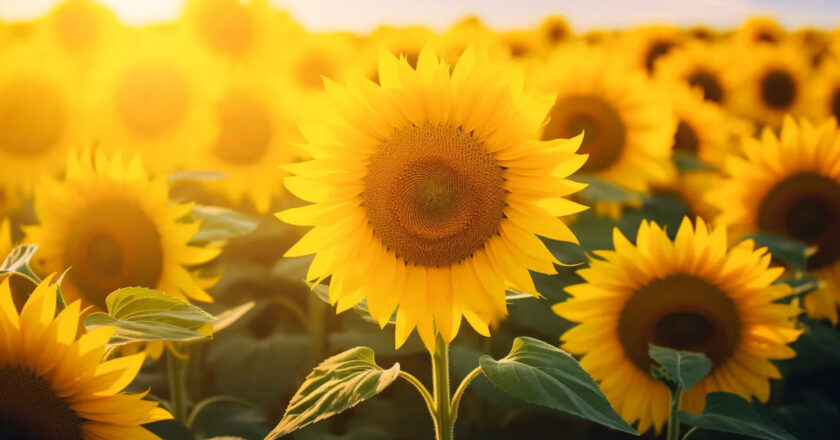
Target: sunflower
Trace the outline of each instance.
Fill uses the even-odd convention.
[[[780,43],[785,39],[786,35],[785,31],[776,20],[770,17],[759,17],[750,17],[740,28],[735,31],[734,39],[738,42],[749,44],[755,44],[774,45]]]
[[[5,205],[4,200],[11,201],[19,194],[30,196],[33,185],[43,176],[56,175],[62,171],[69,147],[92,142],[85,128],[87,121],[83,116],[78,93],[73,93],[67,83],[70,69],[47,47],[33,42],[14,46],[3,52],[3,66],[0,70],[0,188],[0,206]],[[49,61],[50,68],[44,69],[45,60]]]
[[[741,234],[759,231],[779,233],[817,247],[817,252],[808,261],[808,271],[818,276],[824,283],[823,287],[803,298],[809,316],[838,323],[837,307],[840,303],[840,138],[835,120],[831,119],[815,127],[804,118],[798,126],[792,117],[786,117],[782,126],[780,137],[776,137],[771,130],[765,128],[760,140],[745,138],[743,148],[746,158],[733,156],[726,162],[726,178],[720,187],[710,192],[710,201],[721,210],[719,220]]]
[[[590,155],[582,171],[595,174],[607,180],[635,191],[645,192],[652,183],[670,181],[675,171],[670,160],[676,124],[666,99],[661,90],[649,81],[641,70],[629,67],[605,51],[590,47],[578,46],[558,51],[539,72],[541,90],[558,94],[550,115],[550,119],[543,129],[542,136],[544,140],[573,137],[585,131],[581,152]]]
[[[1,265],[12,249],[12,238],[11,233],[10,222],[8,218],[0,218],[0,263]]]
[[[166,29],[145,29],[142,35],[133,35],[120,50],[114,51],[102,59],[102,65],[93,83],[98,85],[93,90],[93,116],[99,123],[95,129],[102,148],[127,150],[131,154],[141,154],[154,173],[169,173],[184,166],[190,159],[206,152],[216,135],[213,111],[213,104],[218,101],[222,86],[219,67],[185,38]]]
[[[764,248],[756,249],[750,240],[727,250],[727,231],[722,227],[711,229],[699,218],[695,228],[686,217],[681,225],[673,242],[659,225],[643,221],[639,228],[635,246],[616,228],[613,233],[614,251],[595,251],[588,267],[577,272],[586,282],[566,287],[571,299],[554,306],[554,311],[566,319],[581,323],[562,335],[563,347],[574,354],[582,354],[581,366],[600,382],[601,388],[618,412],[630,423],[638,422],[638,432],[646,432],[652,425],[658,432],[668,418],[670,397],[667,386],[651,377],[648,350],[651,343],[679,350],[703,352],[713,363],[712,373],[683,395],[683,409],[695,414],[703,410],[706,394],[715,391],[725,391],[766,401],[770,394],[769,378],[781,378],[780,372],[769,360],[794,357],[795,353],[787,344],[795,340],[801,332],[793,327],[799,308],[773,302],[792,293],[786,284],[772,284],[785,269],[768,267],[771,257]]]
[[[737,91],[733,107],[736,111],[761,123],[778,127],[785,114],[803,115],[807,110],[807,87],[811,74],[809,60],[797,46],[792,44],[781,44],[772,46],[763,46],[741,47],[736,55],[740,58],[749,60],[743,64],[743,76],[738,82]]]
[[[110,157],[101,151],[70,155],[65,181],[44,181],[35,193],[35,212],[41,224],[24,228],[27,242],[41,246],[37,257],[46,272],[58,272],[71,267],[61,288],[69,300],[81,299],[85,305],[105,310],[105,297],[117,288],[136,286],[158,289],[174,296],[206,302],[213,301],[205,290],[209,282],[194,275],[185,266],[204,264],[219,255],[220,249],[193,246],[188,244],[199,228],[199,223],[185,220],[190,215],[192,204],[169,203],[168,188],[163,177],[150,179],[139,157],[124,161],[120,153]]]
[[[538,33],[544,41],[545,44],[549,46],[555,46],[564,41],[570,38],[573,34],[568,22],[564,17],[557,15],[550,15],[543,19],[538,28]]]
[[[743,126],[736,118],[733,122],[730,117],[719,105],[703,100],[704,94],[701,89],[692,89],[683,84],[678,83],[668,86],[669,94],[677,121],[677,128],[673,138],[673,150],[675,154],[681,154],[695,157],[708,164],[715,166],[721,166],[727,153],[732,152],[733,148],[733,138],[750,133],[743,132]]]
[[[80,301],[72,302],[56,316],[57,284],[51,284],[51,275],[35,289],[19,313],[13,302],[8,279],[0,283],[0,363],[0,437],[7,439],[78,439],[89,440],[112,439],[159,439],[140,425],[172,418],[157,402],[142,400],[145,394],[125,394],[121,392],[135,377],[144,360],[144,354],[102,361],[106,345],[116,327],[103,327],[77,337],[77,331],[82,313]]]
[[[381,86],[361,78],[345,87],[328,81],[327,89],[338,110],[338,116],[303,133],[309,142],[303,147],[316,159],[285,167],[295,175],[286,179],[287,190],[313,204],[280,212],[277,217],[291,224],[315,226],[285,254],[289,257],[316,254],[306,278],[318,282],[330,276],[329,297],[341,313],[365,298],[371,314],[384,327],[396,309],[396,346],[401,346],[415,327],[430,352],[439,333],[448,343],[456,336],[463,316],[480,334],[489,335],[488,325],[506,315],[505,287],[539,296],[528,270],[554,274],[556,261],[535,234],[566,241],[577,241],[558,216],[576,213],[586,208],[563,198],[584,186],[565,179],[585,162],[585,156],[575,154],[581,139],[541,141],[536,137],[553,100],[550,96],[535,98],[523,92],[521,75],[508,64],[492,63],[485,54],[468,47],[450,74],[450,66],[429,48],[421,52],[415,71],[407,61],[382,52],[379,75]]]
[[[197,167],[224,172],[228,177],[218,182],[210,182],[207,186],[221,193],[235,203],[239,203],[245,198],[249,199],[260,213],[268,212],[274,199],[283,192],[283,174],[276,171],[277,166],[292,163],[299,153],[292,145],[301,141],[296,125],[295,104],[286,92],[291,86],[282,86],[277,79],[261,70],[250,69],[240,71],[229,78],[227,90],[217,107],[219,133],[209,152],[202,157]]]
[[[616,52],[626,57],[631,66],[641,68],[649,74],[653,74],[658,60],[681,45],[681,41],[678,28],[670,26],[643,26],[626,33],[617,42]]]
[[[118,36],[123,29],[120,22],[111,10],[91,0],[67,0],[58,4],[43,19],[36,22],[36,31],[39,37],[57,48],[56,52],[62,56],[68,58],[68,62],[74,62],[75,73],[84,76],[90,72],[90,65],[97,61],[97,57],[113,47],[119,40]]]
[[[295,44],[289,48],[280,55],[282,67],[291,83],[304,92],[323,91],[323,78],[339,81],[344,81],[350,76],[358,73],[363,63],[355,56],[358,46],[354,38],[346,34],[339,33],[308,34],[304,33],[297,36]]]
[[[810,117],[815,120],[821,120],[833,117],[835,120],[840,121],[840,62],[833,59],[822,64],[817,72],[815,78],[810,87],[811,89],[808,98],[808,102],[805,106]]]
[[[198,46],[203,47],[217,54],[241,61],[261,62],[266,57],[270,57],[270,50],[277,43],[276,39],[302,31],[300,26],[286,14],[272,8],[267,0],[190,0],[184,6],[182,17],[192,36],[198,40]]]
[[[703,90],[703,99],[725,106],[731,101],[734,87],[738,78],[733,74],[732,63],[732,51],[727,44],[718,43],[692,42],[673,50],[658,60],[656,66],[656,79],[665,82],[681,82]]]

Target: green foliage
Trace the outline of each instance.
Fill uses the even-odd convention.
[[[767,247],[772,256],[781,261],[791,269],[797,272],[804,272],[807,267],[807,259],[813,252],[809,245],[774,233],[764,232],[745,236],[744,239],[752,239],[759,247]]]
[[[680,411],[679,416],[680,421],[689,425],[708,430],[738,434],[768,440],[796,440],[795,438],[756,410],[751,403],[741,397],[734,394],[722,392],[712,392],[707,395],[705,409],[701,415],[693,415],[684,411]]]
[[[201,228],[192,239],[191,242],[202,243],[229,239],[244,236],[254,231],[258,225],[258,221],[249,216],[237,212],[226,208],[210,206],[196,205],[193,209],[192,213],[194,218],[201,220]]]
[[[651,344],[649,347],[649,356],[658,364],[661,369],[654,368],[653,375],[657,378],[667,382],[671,381],[687,391],[696,384],[706,377],[711,370],[713,365],[711,361],[702,353],[683,351],[679,351]]]
[[[801,297],[818,289],[821,283],[819,279],[811,275],[800,274],[800,276],[793,278],[787,278],[779,281],[790,286],[792,290],[791,296],[797,296]]]
[[[579,192],[580,196],[588,201],[597,202],[634,202],[642,200],[645,196],[628,190],[598,177],[590,175],[577,175],[574,180],[589,185]]]
[[[8,273],[14,273],[25,277],[37,284],[40,280],[30,267],[30,261],[38,249],[38,245],[34,244],[28,244],[15,247],[11,251],[0,266],[0,275]]]
[[[312,371],[290,402],[282,419],[265,439],[270,440],[283,436],[303,427],[338,414],[378,394],[396,380],[400,370],[399,363],[388,369],[383,369],[375,363],[373,350],[366,347],[357,347],[325,360]]]
[[[714,171],[713,167],[697,158],[695,155],[682,152],[675,152],[673,156],[673,162],[680,171]]]
[[[212,332],[215,334],[229,327],[235,323],[254,308],[257,304],[253,301],[250,301],[224,311],[218,314],[213,318],[212,325]]]
[[[498,361],[489,356],[481,356],[480,363],[483,372],[493,385],[513,396],[527,402],[544,406],[561,411],[631,434],[638,434],[635,430],[617,414],[592,378],[585,372],[571,355],[545,342],[526,337],[515,338],[510,354]]]
[[[115,290],[106,299],[107,313],[97,312],[90,315],[85,321],[85,326],[89,329],[101,326],[115,326],[119,329],[111,339],[111,344],[122,344],[143,341],[188,341],[206,338],[212,335],[212,315],[193,305],[160,291],[137,287],[131,287]]]
[[[379,324],[377,320],[373,318],[369,311],[365,298],[351,308],[355,312],[366,321]],[[320,299],[329,305],[329,285],[320,284],[313,287],[312,292]],[[389,319],[388,324],[395,324],[396,320],[396,311]]]

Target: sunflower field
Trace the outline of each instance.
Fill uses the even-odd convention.
[[[275,440],[367,440],[718,439],[815,440],[840,438],[840,96],[840,30],[786,26],[760,15],[728,28],[653,24],[581,32],[559,14],[520,29],[498,29],[470,16],[442,30],[423,26],[381,26],[370,32],[312,31],[270,0],[186,0],[175,19],[144,25],[128,24],[95,0],[63,0],[35,19],[0,21],[0,440]]]

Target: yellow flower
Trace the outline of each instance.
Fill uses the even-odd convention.
[[[1,436],[10,439],[159,439],[140,425],[173,418],[154,401],[142,400],[146,393],[133,395],[120,393],[135,377],[143,362],[144,354],[102,361],[105,346],[116,328],[103,327],[77,337],[82,305],[77,301],[70,304],[55,317],[57,288],[49,277],[34,290],[19,313],[13,303],[8,278],[0,283],[0,363],[0,418],[3,422]]]
[[[658,60],[680,46],[681,42],[678,28],[671,26],[642,26],[636,28],[620,37],[614,44],[612,56],[623,56],[632,67],[642,69],[649,74],[653,74]]]
[[[745,157],[731,156],[726,163],[726,178],[721,186],[710,192],[709,200],[719,208],[721,213],[717,220],[728,225],[740,234],[762,231],[778,233],[818,247],[817,253],[808,259],[808,271],[818,276],[825,283],[822,288],[807,295],[804,300],[805,308],[810,316],[838,323],[837,307],[840,302],[840,138],[835,120],[829,120],[815,127],[804,118],[799,125],[789,116],[783,123],[780,138],[766,128],[759,139],[745,138],[743,148]]]
[[[770,360],[794,357],[795,353],[787,344],[795,340],[801,332],[793,327],[799,308],[773,302],[792,293],[787,285],[773,283],[785,269],[768,267],[771,257],[764,248],[756,250],[750,240],[727,250],[727,234],[723,227],[711,229],[699,218],[695,228],[686,217],[673,242],[656,223],[641,222],[634,246],[616,228],[613,235],[614,251],[596,251],[588,267],[577,272],[586,282],[565,288],[572,298],[553,307],[557,314],[579,324],[562,335],[563,347],[573,353],[582,355],[581,364],[600,384],[601,388],[616,410],[630,423],[638,422],[638,430],[645,433],[652,425],[658,432],[668,418],[670,397],[668,387],[650,376],[651,361],[647,353],[650,343],[675,349],[702,352],[713,362],[711,374],[684,394],[682,408],[695,414],[703,410],[706,393],[724,391],[767,401],[770,391],[769,379],[782,377]]]
[[[669,96],[678,122],[673,141],[673,150],[675,154],[679,153],[696,157],[706,163],[716,167],[722,165],[726,154],[734,151],[733,140],[742,135],[746,135],[742,121],[728,114],[719,106],[711,102],[704,101],[702,90],[688,88],[685,84],[678,83],[668,86]]]
[[[739,43],[768,45],[768,46],[777,44],[783,41],[786,37],[786,33],[774,18],[758,16],[749,18],[742,26],[735,31],[734,40]]]
[[[733,71],[733,64],[732,51],[729,45],[718,43],[692,42],[671,51],[657,62],[656,75],[657,81],[672,82],[681,82],[702,90],[704,99],[726,107],[731,100],[738,77]]]
[[[563,17],[558,15],[550,15],[543,19],[538,28],[538,32],[548,46],[554,46],[572,37],[572,31],[567,20]]]
[[[131,155],[140,153],[153,173],[159,174],[169,173],[186,165],[189,160],[207,151],[216,135],[216,126],[212,106],[221,97],[221,68],[188,40],[176,33],[165,30],[148,28],[124,42],[120,48],[103,57],[102,64],[93,81],[93,119],[97,121],[96,134],[102,148],[125,150]]]
[[[270,210],[272,201],[284,193],[282,182],[285,174],[277,172],[277,166],[293,163],[300,154],[293,145],[303,141],[296,127],[298,106],[290,92],[291,86],[282,84],[277,77],[255,69],[241,70],[229,77],[227,91],[217,106],[218,135],[209,152],[201,157],[196,167],[224,172],[227,177],[217,182],[208,182],[208,187],[223,194],[232,202],[239,203],[246,198],[253,204],[258,212],[265,213]]]
[[[57,272],[70,268],[61,288],[69,300],[82,299],[85,305],[105,310],[105,297],[117,288],[136,286],[158,289],[174,296],[206,302],[213,301],[205,290],[213,282],[199,278],[184,267],[206,263],[219,255],[220,249],[193,246],[188,243],[199,229],[199,222],[185,220],[191,212],[192,204],[170,203],[165,177],[150,179],[137,155],[126,163],[120,153],[110,157],[100,150],[94,154],[86,153],[70,155],[66,179],[62,181],[45,181],[36,190],[34,206],[40,224],[25,228],[26,241],[41,246],[36,257],[47,272]]]
[[[612,182],[635,191],[647,191],[651,183],[666,182],[673,178],[675,171],[671,159],[676,122],[664,94],[649,82],[641,70],[629,67],[615,58],[610,52],[586,46],[579,46],[558,51],[538,73],[541,89],[558,95],[550,114],[550,119],[543,129],[542,139],[568,138],[585,132],[580,152],[590,155],[582,171],[592,173]]]
[[[109,50],[113,50],[115,45],[119,40],[120,33],[124,31],[122,25],[113,12],[109,9],[91,0],[67,0],[56,5],[52,11],[42,19],[35,22],[38,38],[43,38],[46,43],[54,46],[58,54],[67,58],[67,62],[73,63],[74,73],[85,79],[91,71],[91,63],[98,62],[101,55]]]
[[[822,64],[810,85],[811,90],[807,97],[808,102],[805,106],[807,113],[813,120],[820,121],[832,117],[836,120],[840,121],[840,62],[833,59]]]
[[[25,196],[31,195],[32,186],[42,177],[60,174],[63,169],[68,148],[92,142],[85,127],[87,122],[79,102],[80,93],[75,93],[68,83],[69,69],[49,48],[39,44],[22,43],[3,52],[3,66],[0,70],[0,186],[4,195],[0,199],[12,200],[19,192]],[[45,62],[49,63],[49,68],[45,68]]]
[[[339,113],[321,125],[304,128],[305,149],[315,160],[285,167],[296,175],[286,179],[287,190],[313,204],[280,212],[277,217],[291,224],[315,226],[285,254],[289,257],[316,254],[306,279],[319,282],[330,276],[329,297],[340,313],[365,299],[372,316],[384,327],[396,310],[396,345],[400,347],[415,327],[430,352],[438,333],[448,342],[456,336],[463,316],[480,334],[489,335],[488,325],[506,315],[505,288],[512,288],[539,297],[528,270],[555,274],[554,258],[535,234],[566,241],[577,241],[560,217],[586,208],[563,198],[583,186],[565,179],[582,165],[586,157],[575,154],[581,139],[541,141],[536,136],[553,100],[550,95],[537,99],[523,92],[522,77],[505,65],[499,65],[471,49],[466,50],[453,70],[428,49],[420,53],[416,71],[404,60],[383,52],[380,60],[379,85],[361,78],[344,87],[328,81],[327,90]]]
[[[10,222],[8,218],[2,218],[0,221],[0,263],[1,265],[12,249],[13,246],[11,233]]]

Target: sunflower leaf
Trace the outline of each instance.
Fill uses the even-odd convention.
[[[738,434],[768,440],[797,440],[793,436],[761,414],[756,409],[750,402],[741,397],[734,394],[723,392],[711,392],[706,397],[706,405],[701,415],[694,415],[683,411],[679,411],[679,418],[681,422],[701,429]]]
[[[248,234],[254,231],[258,225],[258,221],[248,216],[226,208],[212,206],[196,205],[193,209],[192,214],[195,219],[201,220],[201,227],[190,242],[199,243],[203,243],[240,237]]]
[[[687,391],[697,383],[703,379],[711,371],[712,363],[706,356],[701,353],[686,351],[679,351],[650,344],[649,349],[649,355],[681,388]],[[662,381],[663,377],[654,376]]]
[[[109,343],[116,345],[141,341],[183,341],[207,338],[212,335],[212,316],[203,310],[184,301],[159,291],[137,287],[130,287],[117,290],[108,295],[105,302],[109,313],[95,312],[85,320],[85,326],[89,329],[102,326],[114,326],[118,329]]]
[[[13,273],[21,275],[30,280],[37,285],[41,279],[30,269],[30,261],[38,249],[38,244],[27,244],[14,247],[0,266],[0,275],[7,273]]]
[[[213,318],[212,325],[212,329],[214,334],[219,332],[231,326],[255,307],[256,304],[253,300],[226,310],[220,313]]]
[[[588,186],[579,192],[580,196],[587,200],[595,202],[624,202],[629,203],[634,202],[638,203],[644,200],[645,196],[641,194],[628,190],[598,177],[590,175],[575,176],[575,180],[581,183],[586,183]]]
[[[814,252],[813,248],[806,244],[774,233],[764,232],[745,236],[744,239],[750,239],[754,241],[758,247],[767,247],[772,256],[785,264],[791,269],[797,272],[805,272],[807,267],[807,260]]]
[[[400,369],[398,362],[388,369],[383,369],[375,363],[373,350],[366,347],[356,347],[325,360],[310,373],[290,402],[282,419],[265,440],[271,440],[281,437],[306,426],[338,414],[378,394],[397,379]]]
[[[679,171],[713,171],[714,167],[702,161],[694,155],[681,152],[675,152],[673,156],[673,161]]]
[[[514,341],[511,351],[504,359],[496,360],[489,356],[482,356],[479,362],[484,374],[494,386],[517,398],[529,403],[541,405],[586,419],[623,432],[638,435],[636,431],[616,413],[593,379],[580,366],[576,359],[564,351],[542,341],[526,337],[518,337]]]

